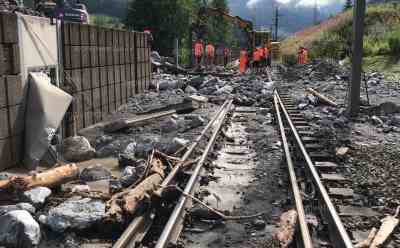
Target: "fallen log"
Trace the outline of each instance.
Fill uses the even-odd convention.
[[[332,100],[321,94],[315,90],[311,88],[307,88],[306,91],[307,92],[315,96],[321,100],[323,102],[334,107],[336,107],[339,105]]]
[[[297,223],[298,215],[296,210],[289,210],[289,211],[282,214],[280,218],[280,220],[279,227],[274,235],[274,239],[278,241],[280,246],[278,247],[284,248],[289,247],[289,246],[292,242],[293,241]]]
[[[79,168],[74,163],[54,168],[41,173],[36,174],[29,176],[16,176],[9,179],[0,181],[0,190],[15,189],[23,191],[31,189],[40,186],[44,187],[53,188],[61,185],[65,183],[73,180],[77,178],[79,174]]]
[[[364,240],[356,244],[353,248],[369,248],[375,236],[376,236],[377,230],[376,228],[373,228],[370,232],[367,238],[367,239]]]
[[[134,188],[128,191],[123,197],[123,208],[126,212],[130,214],[134,214],[137,209],[142,201],[149,196],[153,195],[155,193],[162,181],[165,176],[164,171],[165,168],[160,159],[152,159],[152,166],[151,171],[155,173],[152,174],[144,180],[138,185]]]
[[[392,233],[399,223],[399,219],[396,217],[399,215],[400,207],[400,206],[399,206],[396,211],[395,215],[393,216],[388,216],[381,220],[382,223],[380,228],[378,232],[374,238],[371,244],[370,248],[377,248],[382,246],[386,241]]]

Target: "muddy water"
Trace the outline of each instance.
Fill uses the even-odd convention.
[[[272,147],[280,141],[272,125],[270,116],[259,113],[260,109],[252,108],[236,108],[232,116],[227,132],[229,136],[234,137],[234,142],[225,140],[217,154],[217,159],[212,162],[213,169],[213,175],[216,179],[201,189],[211,193],[202,200],[213,207],[223,211],[228,211],[232,215],[251,215],[256,213],[265,212],[263,216],[257,219],[265,222],[265,227],[255,228],[255,219],[248,219],[237,221],[223,221],[217,224],[202,220],[194,220],[185,230],[183,235],[185,247],[203,248],[216,247],[263,247],[270,238],[275,228],[272,224],[280,213],[282,208],[280,204],[286,197],[284,186],[281,179],[280,155],[281,151],[279,147]]]

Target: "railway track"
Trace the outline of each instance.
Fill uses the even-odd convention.
[[[355,195],[351,187],[351,181],[341,173],[341,167],[335,162],[333,154],[329,153],[321,142],[321,137],[316,137],[314,131],[289,95],[277,90],[274,94],[275,119],[280,131],[293,194],[292,198],[298,214],[299,232],[297,236],[297,241],[303,247],[322,247],[349,248],[362,239],[362,234],[367,234],[366,230],[356,230],[362,227],[350,227],[356,218],[369,217],[377,215],[374,211],[368,208],[355,206],[353,199]],[[310,216],[317,218],[317,224],[311,225]]]
[[[199,182],[201,172],[206,159],[209,153],[212,149],[226,117],[232,106],[233,100],[227,100],[224,103],[206,126],[201,133],[189,147],[181,159],[181,162],[176,165],[162,183],[158,194],[161,195],[164,193],[164,189],[173,183],[182,166],[187,162],[201,141],[211,132],[206,146],[194,168],[192,175],[188,181],[184,190],[184,194],[179,199],[160,237],[159,238],[155,247],[167,247],[171,243],[176,244],[183,227],[183,223],[186,212],[191,203],[190,199],[186,195],[193,195]],[[133,219],[133,220],[118,240],[114,245],[113,248],[138,247],[143,247],[142,242],[149,231],[152,227],[157,216],[157,211],[155,208],[151,208],[143,214]]]

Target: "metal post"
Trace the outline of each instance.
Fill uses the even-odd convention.
[[[278,37],[279,21],[279,9],[280,8],[276,7],[275,20],[275,41],[278,41]]]
[[[352,70],[351,83],[348,96],[349,96],[348,103],[348,113],[353,117],[357,116],[360,110],[360,97],[361,75],[362,69],[363,47],[364,23],[366,4],[366,0],[355,0],[355,3],[353,17],[353,35]]]

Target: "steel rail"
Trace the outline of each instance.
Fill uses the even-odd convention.
[[[217,123],[213,133],[200,159],[196,166],[192,175],[183,192],[188,195],[192,195],[205,161],[215,142],[220,130],[229,110],[232,105],[233,100],[229,100],[229,102],[227,106],[221,114],[219,115]],[[182,195],[179,200],[164,229],[155,246],[155,248],[165,248],[169,245],[169,241],[171,236],[178,221],[183,218],[184,211],[188,198],[184,195]]]
[[[285,131],[284,125],[282,119],[279,105],[278,100],[276,95],[274,95],[274,102],[276,111],[276,115],[278,122],[285,154],[287,164],[289,172],[289,176],[292,187],[294,199],[298,216],[299,225],[300,229],[303,246],[301,247],[308,248],[312,248],[313,246],[311,237],[306,220],[306,218],[303,204],[300,190],[298,184],[293,163]]]
[[[308,169],[312,177],[313,182],[315,185],[328,211],[325,211],[328,213],[329,217],[328,223],[329,233],[331,237],[331,242],[334,242],[334,247],[339,248],[352,248],[353,246],[350,238],[330,198],[326,189],[323,184],[317,171],[298,133],[296,128],[293,123],[277,91],[275,91],[275,95],[279,103],[298,145],[304,157]]]
[[[113,248],[121,248],[133,246],[131,244],[136,238],[132,237],[140,232],[147,232],[147,230],[142,230],[148,228],[142,228],[145,226],[150,226],[154,220],[156,213],[155,209],[153,208],[146,212],[146,214],[139,216],[132,220],[130,224],[118,240],[113,246]],[[163,188],[169,185],[175,177],[181,168],[187,161],[192,154],[194,150],[221,114],[225,109],[230,101],[231,100],[226,100],[223,105],[219,108],[217,112],[202,131],[200,135],[197,136],[195,140],[190,146],[183,156],[182,156],[181,160],[173,169],[164,180],[161,188],[156,194],[161,195],[163,192]]]
[[[202,138],[203,138],[210,128],[218,118],[225,108],[229,102],[229,100],[226,100],[212,119],[203,130],[199,136],[198,136],[185,153],[182,158],[182,161],[177,164],[164,180],[161,185],[160,191],[156,192],[160,195],[162,195],[163,189],[167,186],[169,185],[181,168],[181,166],[185,164],[185,163],[191,155],[196,147],[197,147]]]

